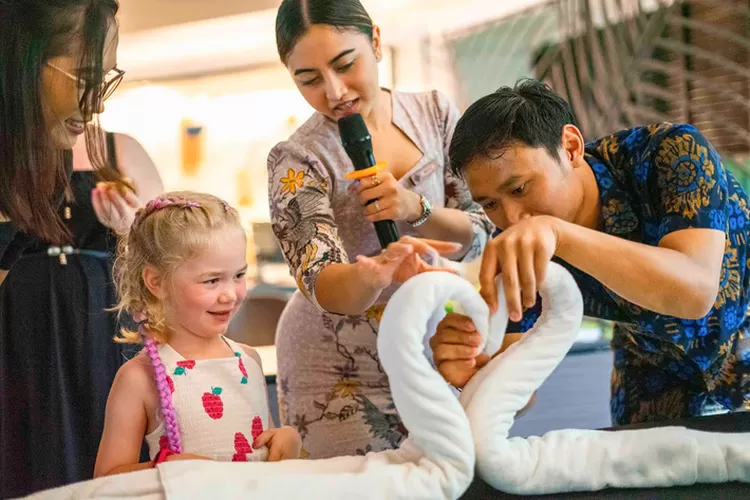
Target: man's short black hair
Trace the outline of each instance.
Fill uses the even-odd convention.
[[[542,81],[531,79],[523,79],[518,81],[514,87],[505,86],[473,103],[457,123],[451,143],[449,153],[452,171],[460,176],[464,169],[478,156],[483,155],[488,158],[495,158],[507,148],[516,144],[521,144],[531,147],[544,147],[554,158],[558,158],[558,152],[561,145],[562,128],[566,125],[576,123],[572,109],[566,101]]]

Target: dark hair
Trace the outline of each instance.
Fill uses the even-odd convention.
[[[515,144],[521,144],[531,147],[543,147],[557,160],[561,144],[562,130],[565,125],[576,123],[572,109],[566,101],[543,82],[532,79],[523,79],[518,81],[513,88],[505,86],[473,103],[458,121],[453,135],[449,151],[452,171],[458,175],[478,156],[483,155],[489,158],[497,158],[506,148]]]
[[[102,84],[104,43],[109,29],[115,22],[118,0],[0,0],[0,212],[11,219],[18,228],[52,242],[61,243],[69,239],[69,234],[57,211],[61,195],[71,196],[66,165],[70,153],[56,149],[44,122],[42,73],[48,59],[67,54],[79,36],[82,43],[80,66],[91,72],[81,80],[86,82],[81,106],[84,119],[94,117],[101,104],[99,90]],[[88,127],[86,137],[93,164],[102,179],[121,181],[119,174],[107,167],[102,136],[96,127]]]
[[[373,23],[369,15],[359,0],[283,0],[278,10],[276,20],[276,40],[278,53],[282,63],[286,64],[289,56],[298,41],[309,29],[313,25],[321,24],[335,27],[343,31],[347,30],[359,32],[366,35],[369,39],[373,40]]]

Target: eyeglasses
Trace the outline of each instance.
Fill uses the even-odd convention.
[[[119,69],[115,67],[105,75],[105,79],[100,84],[89,87],[85,85],[86,80],[76,76],[61,68],[51,63],[47,62],[48,66],[58,71],[72,80],[76,81],[79,85],[84,84],[83,88],[86,89],[80,99],[79,105],[83,109],[85,102],[90,99],[91,92],[95,91],[98,87],[101,101],[107,100],[114,92],[122,81],[125,71]],[[112,73],[112,75],[108,77]]]

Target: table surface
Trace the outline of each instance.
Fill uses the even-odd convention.
[[[264,374],[267,379],[270,378],[275,379],[277,372],[277,366],[276,347],[271,345],[272,346],[259,346],[253,347],[258,353],[261,359]]]
[[[518,499],[588,499],[595,498],[612,500],[655,499],[691,499],[703,499],[710,500],[750,498],[750,483],[701,484],[692,486],[665,488],[627,489],[608,489],[595,492],[524,496],[503,493],[496,490],[477,477],[461,500],[495,500]],[[670,426],[675,425],[704,431],[734,433],[741,432],[750,432],[750,412],[744,412],[735,414],[696,418],[674,421],[624,426],[606,429],[612,431]]]

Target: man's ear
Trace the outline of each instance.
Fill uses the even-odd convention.
[[[580,160],[583,158],[585,150],[585,141],[579,129],[574,125],[568,124],[563,127],[561,141],[563,151],[571,165],[574,168],[581,164]]]

